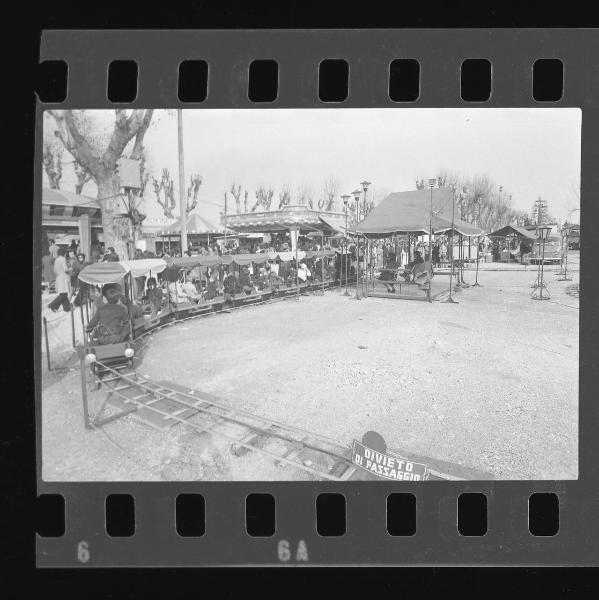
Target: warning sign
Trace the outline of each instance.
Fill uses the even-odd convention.
[[[352,462],[356,465],[364,469],[381,477],[394,480],[413,481],[422,481],[428,479],[428,468],[425,464],[413,462],[398,456],[376,451],[355,440],[354,439],[352,451]]]

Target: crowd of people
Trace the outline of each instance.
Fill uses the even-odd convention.
[[[49,303],[48,308],[53,312],[57,312],[61,305],[65,312],[71,311],[71,306],[79,306],[86,301],[87,286],[79,286],[78,275],[85,266],[94,262],[118,262],[119,258],[113,247],[108,247],[104,252],[100,246],[95,246],[92,251],[90,261],[82,251],[74,240],[70,246],[60,246],[55,244],[54,240],[50,240],[47,250],[42,257],[42,284],[45,289],[58,295]]]
[[[168,306],[176,307],[185,304],[202,304],[222,295],[226,303],[238,294],[251,295],[268,289],[277,290],[284,287],[345,278],[354,279],[359,255],[361,272],[380,280],[390,293],[395,293],[395,285],[399,282],[425,283],[431,279],[433,267],[442,266],[451,260],[450,239],[440,235],[434,240],[429,261],[429,248],[426,240],[416,241],[410,246],[408,238],[375,240],[344,244],[342,239],[331,240],[323,246],[309,238],[299,239],[298,250],[336,250],[335,259],[327,262],[323,257],[295,259],[291,250],[291,242],[283,236],[268,241],[238,240],[217,244],[204,244],[184,252],[186,256],[203,255],[214,256],[269,253],[278,255],[274,260],[257,261],[244,265],[214,267],[199,265],[189,268],[170,266],[157,277],[137,277],[133,292],[134,303],[124,303],[123,292],[117,284],[101,288],[79,283],[78,275],[86,265],[96,262],[120,261],[113,247],[93,246],[89,260],[74,241],[69,247],[59,246],[51,240],[42,260],[42,279],[45,286],[56,295],[48,305],[49,310],[56,312],[62,307],[65,312],[88,303],[92,310],[89,326],[93,328],[102,325],[113,335],[119,336],[127,319],[158,315]],[[478,248],[481,254],[490,253],[499,260],[502,250],[508,250],[515,256],[531,250],[521,241],[502,248],[501,240],[482,239]],[[137,249],[133,258],[172,258],[182,255],[178,253],[144,251]],[[289,253],[285,260],[281,260],[279,254]],[[117,327],[119,319],[123,322]]]

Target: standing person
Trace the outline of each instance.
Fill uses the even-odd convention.
[[[77,285],[77,277],[79,270],[76,265],[77,261],[77,253],[70,248],[68,250],[67,265],[69,269],[71,282],[71,289],[74,290]],[[75,269],[75,273],[73,272]]]
[[[433,245],[432,252],[432,261],[434,265],[438,265],[440,260],[440,246],[439,242],[437,242]]]
[[[68,297],[71,290],[70,287],[70,272],[65,255],[67,250],[60,248],[54,264],[54,271],[56,284],[56,289],[57,295],[48,306],[53,312],[57,312],[58,307],[62,305],[64,312],[69,312],[71,309],[70,303]]]
[[[50,255],[53,261],[55,260],[58,255],[59,246],[55,244],[55,240],[50,240],[49,242],[50,244],[49,249]]]
[[[103,258],[103,262],[119,262],[120,258],[119,258],[118,254],[116,254],[114,247],[108,247],[105,253]]]
[[[447,246],[445,240],[443,239],[440,246],[439,250],[439,254],[441,263],[443,263],[447,262]]]
[[[76,306],[80,306],[87,298],[87,289],[86,284],[78,281],[79,272],[88,264],[85,260],[85,256],[83,253],[79,253],[71,262],[70,266],[71,272],[70,276],[71,280],[71,288],[78,291],[73,303]]]
[[[48,291],[51,287],[55,279],[54,270],[53,266],[54,262],[51,255],[49,250],[42,258],[42,280],[47,286]]]

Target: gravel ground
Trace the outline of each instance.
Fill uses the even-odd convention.
[[[578,474],[578,298],[567,294],[565,289],[578,281],[577,256],[570,256],[574,282],[555,282],[554,266],[545,271],[552,302],[536,302],[529,299],[535,268],[479,272],[480,287],[456,292],[457,305],[371,298],[359,302],[334,292],[255,307],[182,323],[154,334],[145,344],[139,371],[157,380],[169,380],[218,395],[226,403],[337,439],[346,445],[369,429],[381,432],[389,447],[490,472],[497,479],[573,479]],[[87,432],[82,425],[79,372],[49,373],[43,368],[43,479],[48,480],[251,480],[304,479],[309,476],[287,467],[277,467],[257,454],[233,458],[225,441],[178,426],[159,433],[130,416],[108,425],[101,431]],[[61,339],[63,356],[68,356],[68,317],[54,315],[53,340]],[[474,273],[470,270],[465,279],[473,283]]]

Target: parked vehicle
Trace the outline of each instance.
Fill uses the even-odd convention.
[[[562,247],[561,238],[558,236],[549,236],[545,242],[544,255],[544,261],[543,258],[543,244],[542,240],[535,240],[529,259],[529,264],[539,264],[542,262],[545,264],[556,264],[561,265],[562,259]]]
[[[572,227],[569,236],[569,240],[568,245],[570,250],[580,250],[580,227]]]

